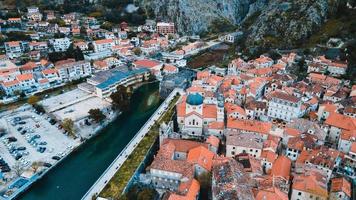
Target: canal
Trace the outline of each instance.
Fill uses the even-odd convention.
[[[144,85],[137,89],[133,95],[132,99],[130,112],[122,114],[112,123],[96,136],[89,140],[57,166],[49,172],[40,180],[32,185],[33,186],[17,199],[30,200],[79,200],[99,177],[131,139],[151,115],[158,107],[160,102],[158,94],[158,83],[152,83]]]

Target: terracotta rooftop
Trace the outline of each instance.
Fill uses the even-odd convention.
[[[25,74],[21,74],[16,76],[16,79],[21,82],[22,81],[30,80],[33,79],[33,74],[32,73],[29,73]]]
[[[328,197],[327,184],[327,180],[325,176],[321,173],[317,171],[309,170],[311,171],[306,172],[302,175],[296,175],[293,180],[292,188],[301,191],[320,196],[324,197]]]
[[[330,113],[328,117],[325,122],[325,124],[339,128],[346,130],[355,130],[356,128],[356,119],[351,117],[346,116],[338,113]]]
[[[152,68],[157,66],[161,64],[160,62],[152,60],[144,59],[143,60],[139,60],[134,62],[133,64],[138,68]]]
[[[288,200],[288,195],[284,193],[277,188],[275,187],[271,187],[273,188],[270,188],[259,190],[255,198],[255,200]]]
[[[282,155],[278,157],[273,164],[271,172],[271,175],[275,177],[281,177],[288,181],[290,179],[291,161],[288,157]]]
[[[212,166],[212,161],[214,157],[214,153],[210,151],[205,147],[201,146],[199,146],[189,150],[189,152],[187,157],[187,161],[193,164],[197,164],[202,167],[206,169],[208,171],[210,171]]]
[[[270,93],[269,97],[276,98],[276,99],[280,99],[294,103],[298,103],[300,100],[300,99],[292,95],[290,95],[284,92],[278,91],[273,91],[275,92]]]
[[[227,122],[227,128],[232,129],[236,129],[244,131],[260,133],[261,134],[267,134],[271,131],[272,125],[270,122],[265,122],[254,120],[249,120],[233,119],[229,118]]]
[[[347,179],[340,177],[342,178],[333,178],[331,181],[331,192],[343,192],[349,197],[351,197],[351,186],[350,182],[346,180]]]

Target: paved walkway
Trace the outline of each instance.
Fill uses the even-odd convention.
[[[91,200],[93,196],[99,194],[119,169],[126,160],[127,158],[133,151],[142,139],[143,139],[150,129],[152,125],[154,125],[155,121],[159,119],[163,113],[167,110],[170,103],[174,98],[176,94],[183,94],[183,90],[176,88],[171,93],[166,99],[148,120],[141,128],[132,139],[115,159],[105,171],[99,178],[82,198],[82,200]]]

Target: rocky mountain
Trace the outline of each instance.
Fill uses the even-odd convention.
[[[214,0],[137,0],[137,3],[146,10],[146,12],[160,20],[167,21],[174,21],[180,33],[199,34],[203,32],[209,32],[219,23],[224,25],[219,29],[223,29],[225,25],[232,25],[243,29],[247,36],[246,41],[247,46],[268,46],[289,47],[302,42],[314,32],[318,30],[327,19],[334,14],[341,3],[345,3],[344,0],[222,0],[218,1]]]
[[[227,22],[232,25],[237,25],[241,23],[249,13],[252,13],[262,8],[267,4],[267,0],[192,0],[136,0],[149,14],[154,16],[158,19],[166,21],[174,21],[176,24],[179,32],[193,34],[199,34],[203,32],[209,31],[209,28],[214,22],[219,23],[225,23]]]
[[[265,46],[291,47],[296,44],[300,44],[304,42],[304,39],[308,38],[322,26],[326,20],[336,12],[341,1],[336,0],[332,1],[328,0],[295,0],[289,1],[275,0],[277,1],[272,1],[265,7],[261,11],[259,15],[249,27],[247,27],[247,46],[252,46],[256,45]]]

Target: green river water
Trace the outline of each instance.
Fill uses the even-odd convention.
[[[89,140],[50,171],[41,179],[36,182],[17,199],[32,200],[79,200],[100,176],[115,158],[158,107],[160,103],[159,99],[157,82],[145,85],[137,89],[132,98],[130,113],[125,113],[121,115],[107,127],[101,131],[98,135]]]

